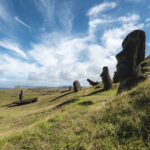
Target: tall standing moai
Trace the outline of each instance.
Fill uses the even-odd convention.
[[[111,80],[108,67],[104,66],[106,67],[103,67],[103,71],[101,75],[100,76],[102,77],[102,81],[104,85],[104,90],[109,90],[112,86],[112,80]]]
[[[23,101],[24,97],[24,91],[22,89],[19,95],[19,100],[22,101]]]
[[[144,80],[145,78],[143,74],[141,72],[141,62],[144,60],[145,56],[145,41],[146,37],[145,36],[145,32],[141,30],[136,30],[132,32],[125,38],[125,39],[122,44],[123,49],[120,53],[116,55],[116,58],[118,62],[116,67],[117,69],[117,70],[114,75],[114,79],[113,77],[114,82],[120,82],[119,88],[117,93],[121,93],[122,91],[131,89],[134,86],[140,81]]]
[[[77,80],[73,82],[74,92],[77,92],[81,90],[82,89],[79,81]]]

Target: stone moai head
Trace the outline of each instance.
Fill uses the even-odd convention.
[[[19,95],[19,100],[22,101],[24,96],[24,91],[22,89]]]
[[[101,75],[100,76],[102,77],[102,81],[104,85],[104,90],[107,90],[111,88],[112,86],[112,82],[110,76],[108,67],[104,66],[106,67],[103,67],[103,71]]]
[[[144,60],[145,54],[145,32],[141,30],[136,30],[132,32],[125,38],[125,39],[122,44],[123,49],[120,53],[116,55],[116,58],[118,62],[116,67],[117,69],[114,76],[114,82],[124,81],[124,80],[132,75],[138,76],[139,74],[140,76],[141,71],[140,62]]]
[[[73,82],[74,92],[77,92],[81,90],[81,86],[79,81],[77,80]]]

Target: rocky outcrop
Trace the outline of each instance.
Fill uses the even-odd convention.
[[[97,80],[96,82],[89,79],[86,80],[88,81],[90,85],[95,86],[99,84],[99,82]]]
[[[77,92],[81,90],[82,89],[79,81],[77,80],[73,82],[74,92]]]
[[[102,81],[104,85],[104,90],[109,90],[112,86],[112,82],[110,76],[108,67],[104,66],[106,67],[103,67],[103,71],[101,75],[100,76],[102,77]]]
[[[114,79],[113,77],[114,82],[120,82],[119,88],[118,89],[118,93],[119,93],[124,90],[127,90],[131,88],[137,84],[140,81],[145,79],[141,72],[141,65],[140,63],[144,60],[145,54],[145,32],[141,30],[136,30],[132,32],[125,38],[125,39],[122,44],[123,49],[120,53],[116,55],[116,58],[118,62],[116,67],[117,69],[117,70],[114,75]]]

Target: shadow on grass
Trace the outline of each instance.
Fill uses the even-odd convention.
[[[67,101],[66,101],[56,106],[56,108],[62,107],[62,106],[76,102],[76,101],[80,99],[72,99]]]
[[[1,106],[1,108],[4,107],[12,107],[19,106],[19,105],[11,103],[12,104],[9,104]]]
[[[79,105],[86,106],[94,104],[92,101],[86,101],[79,103]]]
[[[66,93],[55,98],[48,102],[52,102],[58,99],[70,94],[75,93],[73,92],[68,92],[70,93]]]
[[[36,98],[33,98],[20,101],[16,101],[10,104],[8,104],[0,107],[13,107],[23,105],[25,105],[37,102],[38,100],[37,96]]]
[[[85,96],[89,96],[100,93],[106,91],[104,89],[100,89],[100,90],[93,92]]]

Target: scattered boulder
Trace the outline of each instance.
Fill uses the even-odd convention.
[[[106,67],[103,67],[103,71],[101,75],[100,76],[102,77],[102,81],[104,85],[104,90],[109,90],[112,86],[112,82],[110,76],[108,67],[104,66]]]
[[[22,89],[19,95],[19,100],[22,101],[23,101],[24,97],[24,94],[23,89]]]
[[[120,53],[116,55],[116,58],[118,62],[116,67],[117,69],[117,70],[114,75],[114,79],[113,77],[114,82],[120,82],[119,88],[118,89],[118,93],[119,93],[124,90],[128,90],[134,86],[140,81],[145,79],[145,78],[141,72],[141,65],[140,63],[144,60],[145,54],[145,32],[141,30],[136,30],[132,32],[125,38],[125,39],[122,44],[123,49]]]
[[[88,81],[90,85],[95,86],[99,84],[99,82],[97,80],[96,82],[89,79],[86,80]]]
[[[72,91],[73,87],[72,89],[72,86],[69,86],[69,91]]]
[[[74,92],[77,92],[81,90],[80,82],[77,80],[73,82]]]

